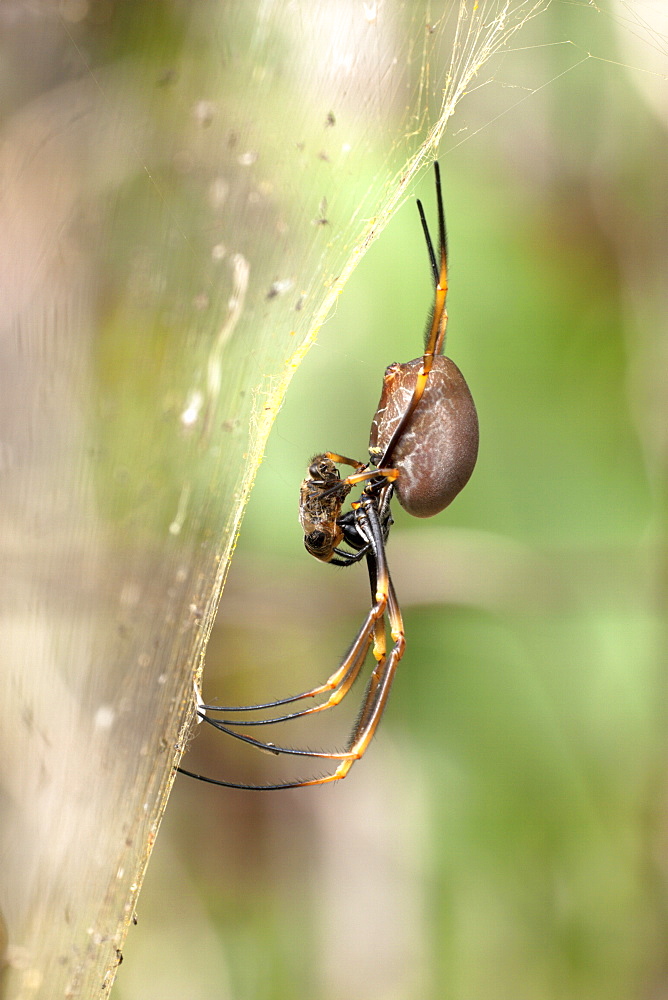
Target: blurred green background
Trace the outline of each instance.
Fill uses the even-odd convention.
[[[645,65],[617,47],[611,17],[591,17],[591,50],[607,53],[556,79],[574,56],[556,43],[570,37],[572,8],[555,3],[534,30],[532,59],[554,81],[495,120],[498,89],[478,100],[482,129],[463,143],[453,126],[440,151],[451,256],[448,351],[466,376],[480,412],[481,450],[473,479],[449,510],[428,523],[411,519],[397,506],[387,556],[404,613],[408,644],[385,719],[366,757],[341,785],[255,795],[177,780],[127,945],[115,995],[121,998],[451,998],[455,1000],[616,1000],[667,996],[665,813],[665,267],[666,128],[621,64]],[[336,570],[307,558],[297,520],[298,489],[310,455],[327,448],[363,459],[385,365],[418,355],[431,296],[430,276],[416,209],[409,201],[360,266],[296,376],[278,419],[248,508],[205,666],[205,699],[241,704],[292,693],[327,677],[343,655],[369,605],[364,569]],[[185,766],[228,780],[272,781],[276,762],[212,733],[198,732]],[[342,744],[356,704],[281,739],[314,748]],[[435,227],[432,173],[417,190]],[[313,773],[298,761],[293,774]]]

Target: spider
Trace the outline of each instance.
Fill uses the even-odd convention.
[[[417,202],[435,287],[435,301],[428,321],[424,354],[408,363],[392,363],[385,371],[380,400],[371,425],[368,464],[331,452],[315,455],[300,489],[300,516],[306,550],[319,560],[346,568],[365,558],[371,589],[371,607],[342,663],[323,684],[297,695],[257,705],[227,707],[199,704],[199,718],[220,731],[263,750],[328,762],[331,769],[321,777],[263,785],[249,785],[210,778],[179,768],[183,774],[217,785],[254,790],[272,790],[324,784],[342,779],[368,749],[387,703],[392,683],[406,645],[403,622],[384,550],[392,523],[390,503],[394,493],[402,507],[415,517],[431,517],[449,505],[471,477],[478,451],[478,423],[476,409],[467,385],[457,366],[442,354],[447,324],[448,255],[439,165],[434,163],[439,233],[439,256],[437,261],[421,201]],[[296,749],[266,743],[230,728],[278,723],[319,713],[340,703],[357,679],[372,646],[375,663],[345,752],[330,753]],[[255,712],[299,705],[321,697],[318,703],[263,719],[211,718],[207,713]],[[364,484],[358,499],[342,514],[348,496],[357,484]],[[353,471],[342,480],[338,466],[349,466]],[[392,645],[388,650],[388,627]]]

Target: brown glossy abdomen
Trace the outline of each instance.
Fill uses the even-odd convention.
[[[466,382],[456,365],[448,357],[436,356],[423,395],[408,422],[389,460],[389,464],[400,472],[394,488],[399,501],[406,511],[417,518],[433,516],[448,506],[466,484],[475,466],[478,449],[478,421],[475,406]],[[390,365],[385,372],[380,402],[372,422],[369,445],[372,463],[378,464],[399,421],[410,403],[422,361],[422,357],[406,363]]]

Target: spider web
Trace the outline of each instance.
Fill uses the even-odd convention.
[[[85,4],[33,5],[28,23],[24,4],[2,5],[15,88],[3,122],[3,329],[8,333],[2,466],[7,471],[5,609],[7,624],[3,678],[3,781],[8,804],[1,827],[9,881],[1,903],[10,940],[8,989],[26,997],[64,992],[87,997],[109,988],[171,785],[173,749],[190,725],[193,667],[201,663],[243,511],[269,432],[288,385],[351,274],[439,150],[467,142],[509,106],[466,120],[463,109],[493,87],[520,88],[523,102],[588,61],[615,62],[578,41],[533,39],[526,52],[544,45],[572,50],[573,60],[538,83],[513,70],[522,58],[519,30],[539,32],[550,3],[461,2],[457,4],[326,3],[153,6],[154,13],[96,21]],[[646,50],[665,56],[665,38],[650,20],[651,6],[619,3],[611,9],[575,4],[583,15],[606,18]],[[19,60],[40,38],[44,77],[32,76]],[[664,78],[631,51],[618,63],[653,81]]]

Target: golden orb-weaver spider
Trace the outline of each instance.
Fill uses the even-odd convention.
[[[423,355],[409,362],[391,364],[385,372],[380,400],[371,425],[368,465],[329,451],[314,457],[300,491],[300,517],[306,549],[318,559],[345,568],[365,558],[371,586],[372,605],[340,667],[322,684],[295,696],[250,706],[198,705],[199,717],[215,728],[249,744],[271,752],[339,763],[322,777],[263,785],[251,785],[210,778],[180,768],[182,773],[216,785],[243,789],[268,790],[323,784],[344,778],[369,746],[385,708],[396,670],[406,648],[403,621],[386,560],[385,546],[392,521],[389,504],[394,493],[406,511],[416,517],[430,517],[447,507],[471,477],[478,451],[478,422],[475,406],[465,380],[456,365],[442,354],[447,326],[448,255],[439,166],[434,163],[439,232],[439,257],[437,261],[421,201],[417,202],[435,285],[435,299],[429,322]],[[282,747],[256,739],[229,727],[268,725],[309,716],[339,704],[357,679],[371,647],[376,661],[346,751],[328,753]],[[251,719],[212,718],[208,713],[247,713],[281,708],[321,697],[319,703],[269,718]],[[344,514],[342,507],[354,485],[365,483],[360,496]],[[342,480],[337,465],[350,466],[354,471]],[[388,651],[387,628],[393,643]]]

